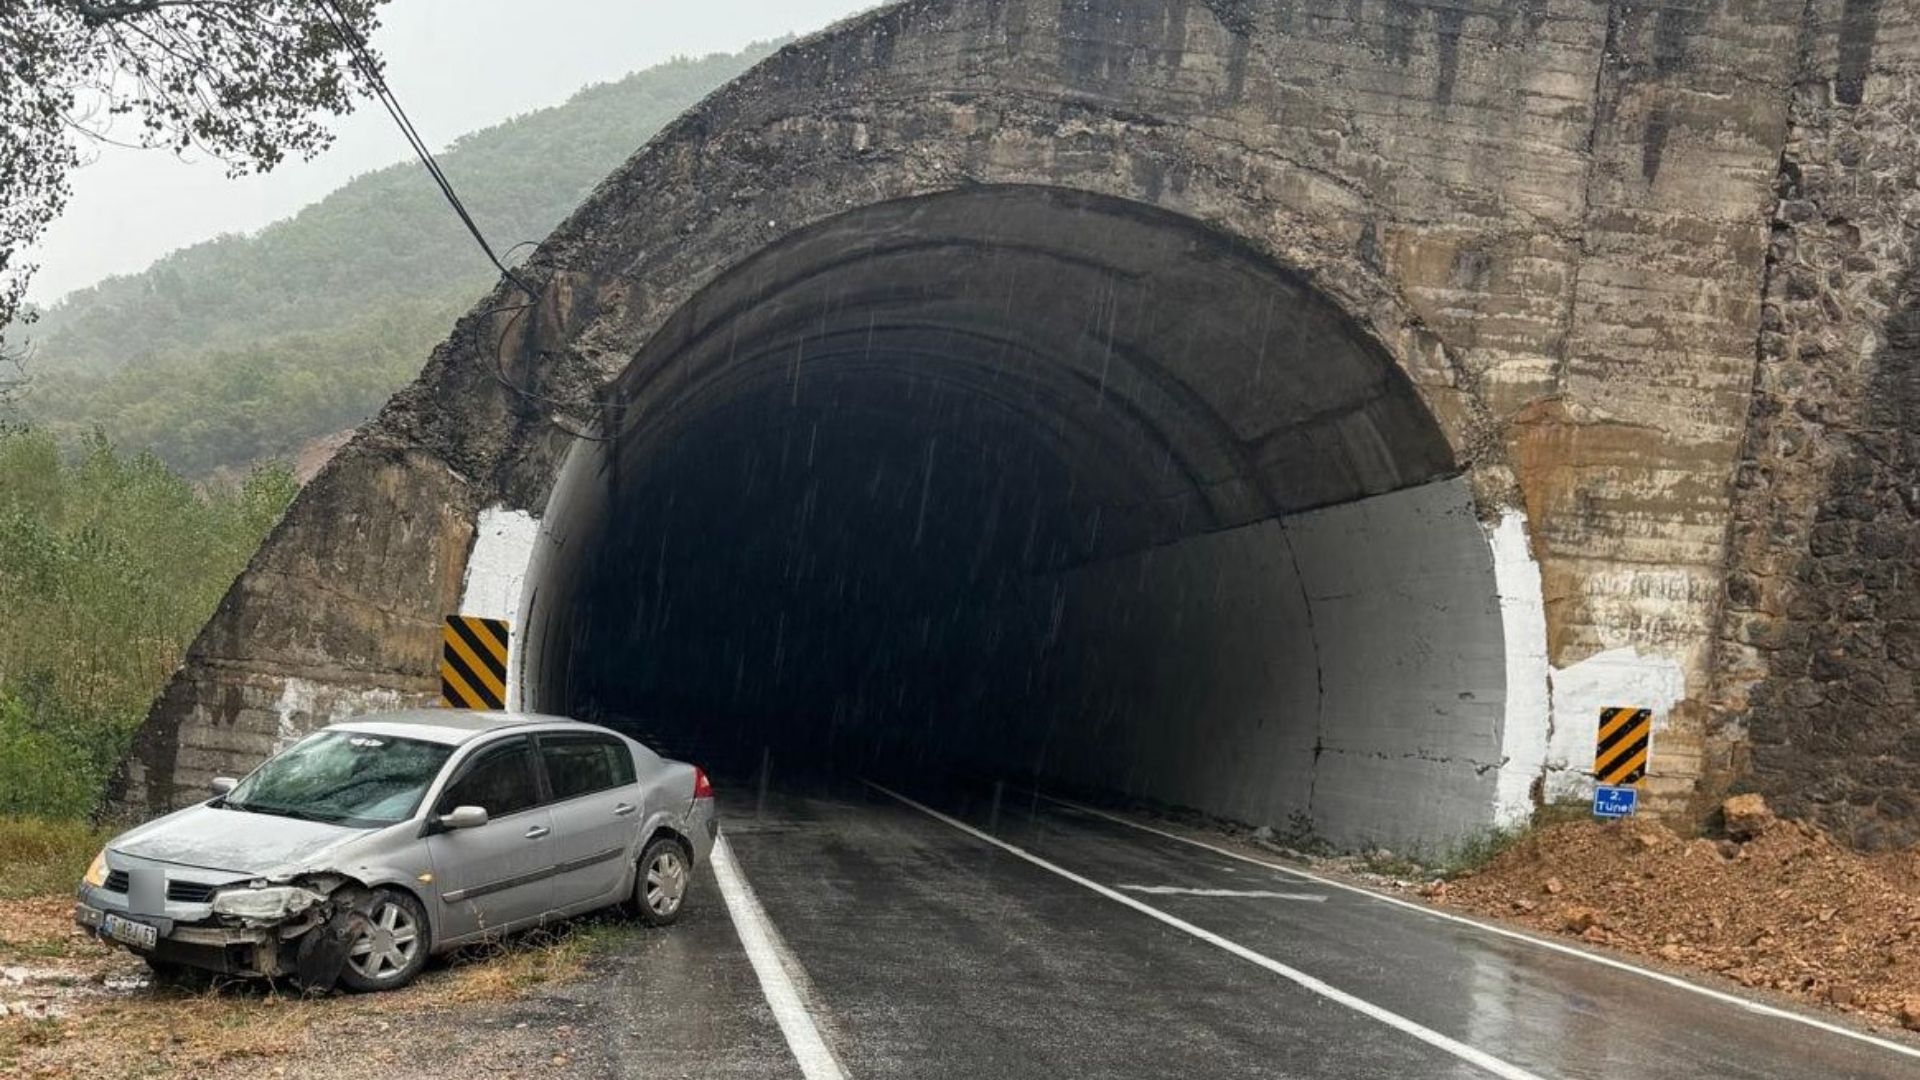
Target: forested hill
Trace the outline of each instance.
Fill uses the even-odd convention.
[[[198,477],[271,458],[290,459],[308,440],[358,424],[416,372],[457,315],[492,286],[494,273],[418,164],[408,162],[358,177],[316,204],[251,236],[227,236],[176,252],[139,274],[113,278],[65,297],[30,328],[32,380],[19,406],[28,421],[72,448],[97,429],[125,450],[151,450],[176,469]],[[771,42],[733,54],[670,62],[584,91],[559,107],[538,111],[463,137],[438,158],[497,250],[544,237],[605,177],[666,123],[778,46]]]
[[[117,277],[67,296],[31,328],[36,366],[43,371],[108,370],[183,349],[229,346],[295,330],[322,329],[360,320],[395,297],[424,298],[457,289],[471,299],[491,283],[493,272],[419,166],[409,161],[356,178],[299,214],[246,237],[227,236],[178,251],[136,275]],[[543,238],[603,178],[667,122],[772,49],[757,45],[741,53],[670,62],[581,92],[561,106],[538,111],[464,137],[437,156],[496,249]]]

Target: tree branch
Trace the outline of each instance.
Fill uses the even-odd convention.
[[[197,0],[125,0],[125,2],[105,4],[76,0],[74,8],[83,18],[96,23],[112,21],[139,14],[151,13],[163,7],[176,6],[191,6]]]

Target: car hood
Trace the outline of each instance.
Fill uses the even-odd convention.
[[[374,830],[229,809],[208,802],[181,810],[121,834],[108,845],[111,851],[139,858],[207,869],[268,876],[308,869],[322,869],[327,858],[349,843]]]

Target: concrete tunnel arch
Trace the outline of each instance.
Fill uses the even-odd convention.
[[[1518,426],[1582,313],[1572,289],[1593,113],[1559,91],[1591,92],[1605,19],[1490,24],[1468,111],[1436,89],[1436,53],[1382,54],[1343,25],[1220,0],[905,0],[789,46],[679,118],[604,182],[518,271],[541,290],[535,306],[504,285],[463,317],[426,365],[306,490],[223,602],[145,723],[111,798],[118,807],[158,813],[333,717],[434,699],[440,620],[451,611],[515,617],[519,704],[606,714],[714,715],[739,734],[777,688],[798,725],[880,760],[931,759],[1140,795],[1278,828],[1302,820],[1336,843],[1439,847],[1571,789],[1597,704],[1649,670],[1679,678],[1677,660],[1638,654],[1646,597],[1578,560],[1564,506],[1528,489],[1507,456],[1562,429]],[[766,546],[801,535],[832,580],[915,600],[881,605],[859,651],[810,642],[814,671],[880,658],[897,678],[893,705],[824,685],[753,679],[799,668],[781,611],[740,600],[750,576],[802,556]],[[890,459],[859,504],[814,502],[813,518],[859,524],[861,566],[851,541],[789,527],[807,508],[782,502],[809,447],[838,474]],[[689,605],[642,590],[641,567],[716,581],[740,634],[688,624]],[[1025,507],[1021,543],[972,545],[994,505]],[[610,403],[611,444],[569,436],[586,403]],[[1234,365],[1277,333],[1306,367]],[[1550,666],[1549,612],[1571,656],[1606,647],[1589,672]],[[623,640],[687,663],[617,664]],[[931,664],[912,642],[942,643],[979,662]],[[823,401],[858,423],[814,429]],[[710,551],[675,549],[700,534],[725,538]],[[907,561],[916,534],[943,557]],[[1438,15],[1420,7],[1384,13],[1387,23]],[[715,491],[758,499],[735,514]],[[791,596],[825,611],[835,595]],[[1552,48],[1510,48],[1546,32]],[[978,567],[957,577],[913,568]]]
[[[1506,666],[1493,559],[1460,462],[1419,390],[1386,348],[1298,273],[1194,219],[1106,195],[1030,185],[991,185],[866,205],[781,238],[719,276],[672,315],[610,385],[617,412],[600,439],[574,444],[549,500],[520,601],[516,697],[524,707],[634,724],[688,753],[741,759],[768,745],[845,770],[955,768],[1132,794],[1242,820],[1305,827],[1339,842],[1445,843],[1493,820],[1503,748]]]

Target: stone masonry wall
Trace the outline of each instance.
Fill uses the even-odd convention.
[[[1759,789],[1787,813],[1813,817],[1867,848],[1920,841],[1920,726],[1914,723],[1920,656],[1920,242],[1920,20],[1911,6],[1886,0],[1821,0],[1807,8],[1788,140],[1780,157],[1749,433],[1736,477],[1726,612],[1716,660],[1714,771],[1724,783]]]

